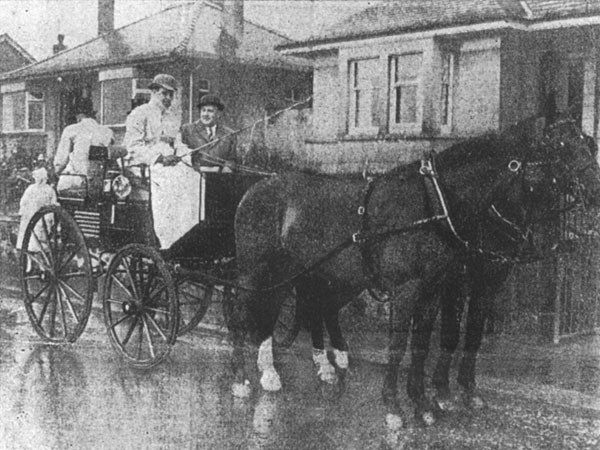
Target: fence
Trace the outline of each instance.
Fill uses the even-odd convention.
[[[499,332],[517,338],[536,339],[558,343],[565,338],[585,334],[600,332],[600,235],[598,234],[597,211],[576,210],[564,214],[555,225],[554,234],[560,238],[563,247],[571,247],[570,251],[559,253],[553,258],[535,263],[517,266],[511,275],[505,289],[498,298],[494,323],[494,332]]]

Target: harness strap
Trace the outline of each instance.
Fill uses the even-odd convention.
[[[358,206],[357,211],[360,221],[360,230],[352,235],[352,242],[358,245],[360,250],[363,262],[363,272],[365,276],[373,286],[379,286],[380,282],[379,274],[375,267],[375,261],[371,250],[372,244],[370,237],[370,231],[368,209],[367,209],[370,198],[373,191],[374,179],[371,177],[366,177],[367,182],[365,186],[361,204]]]

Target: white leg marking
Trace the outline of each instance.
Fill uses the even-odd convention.
[[[264,390],[269,391],[277,391],[281,389],[281,380],[273,365],[272,337],[270,337],[261,344],[258,352],[257,365],[259,370],[262,374],[260,382]]]
[[[349,364],[348,357],[348,352],[335,349],[333,351],[334,355],[334,359],[336,364],[339,368],[343,370],[348,369]]]
[[[332,384],[336,383],[336,378],[335,369],[330,363],[328,359],[327,354],[325,350],[315,349],[313,347],[313,356],[312,356],[314,364],[317,366],[317,374],[321,380],[327,383]]]

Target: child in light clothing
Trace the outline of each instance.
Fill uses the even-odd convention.
[[[21,216],[17,241],[17,249],[21,250],[26,227],[36,212],[40,210],[43,206],[58,205],[56,194],[53,188],[47,183],[48,179],[48,173],[46,169],[42,167],[33,171],[32,174],[34,181],[25,191],[20,201],[19,215]],[[40,251],[38,243],[34,240],[30,240],[29,251]],[[42,227],[42,223],[38,223],[35,230],[39,237],[43,232]]]

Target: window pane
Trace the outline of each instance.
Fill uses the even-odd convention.
[[[26,92],[18,92],[16,93],[3,94],[3,106],[2,121],[3,119],[2,127],[4,131],[16,131],[25,130],[25,108]]]
[[[420,52],[415,54],[409,54],[398,56],[398,59],[396,67],[397,73],[396,80],[401,80],[414,79],[418,76],[421,65],[421,56]]]
[[[107,80],[103,82],[103,105],[102,118],[103,124],[108,125],[124,124],[128,114],[132,108],[132,79],[117,79],[115,80]]]
[[[415,123],[417,115],[417,86],[402,86],[397,88],[397,110],[396,115],[397,123]]]
[[[29,102],[28,115],[29,113],[28,122],[28,128],[32,130],[44,130],[44,102],[34,101],[36,102]]]
[[[377,99],[378,91],[376,86],[376,82],[378,63],[378,59],[369,59],[350,62],[350,68],[350,123],[353,128],[370,128],[377,125]]]

